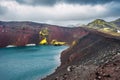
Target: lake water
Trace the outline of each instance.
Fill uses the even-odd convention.
[[[0,80],[36,80],[40,79],[53,72],[54,72],[54,71],[57,67],[58,66],[60,65],[60,53],[68,47],[65,46],[35,46],[31,47],[20,47],[4,48],[0,48]]]

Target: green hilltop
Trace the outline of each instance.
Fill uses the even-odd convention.
[[[104,20],[100,19],[97,19],[87,24],[86,27],[98,30],[99,31],[111,34],[115,35],[119,35],[118,34],[120,35],[120,22],[120,18],[114,21],[108,22]]]
[[[89,28],[93,28],[94,29],[106,31],[117,32],[117,30],[120,30],[120,26],[119,28],[120,23],[120,19],[110,22],[108,22],[104,20],[100,19],[97,19],[93,21],[86,26]]]

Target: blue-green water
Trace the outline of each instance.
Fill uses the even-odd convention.
[[[53,72],[54,72],[55,68],[57,68],[58,65],[59,67],[60,61],[59,56],[60,58],[60,53],[68,47],[64,46],[34,46],[32,47],[21,47],[5,48],[1,48],[0,51],[0,80],[36,80],[40,79]]]

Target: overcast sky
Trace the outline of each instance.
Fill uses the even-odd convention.
[[[110,21],[115,19],[120,18],[120,0],[0,0],[0,20],[5,21],[30,21],[44,23],[52,24],[63,25],[71,25],[86,24],[91,21],[98,18],[100,19],[104,19]]]

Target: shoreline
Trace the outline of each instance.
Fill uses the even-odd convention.
[[[61,65],[61,57],[62,53],[70,47],[71,46],[66,46],[66,48],[64,50],[60,51],[61,52],[57,55],[53,57],[57,59],[56,60],[58,64],[57,65],[55,69],[54,67],[54,69],[50,71],[50,73],[45,76],[44,76],[40,78],[39,79],[39,80],[43,80],[49,76],[55,73],[57,70]],[[58,47],[60,46],[55,46]],[[58,60],[59,58],[59,62]],[[53,46],[54,46],[54,45],[53,44]]]
[[[59,58],[60,62],[58,63],[60,63],[53,71],[53,72],[40,79],[41,80],[46,80],[49,76],[54,75],[58,70],[59,72],[59,70],[62,65],[61,62],[62,64],[61,60],[62,54],[63,53],[71,47],[69,45],[68,48],[60,52],[62,53],[58,54],[60,55]]]
[[[68,47],[64,50],[60,52],[59,57],[59,63],[60,63],[53,71],[53,72],[47,75],[40,79],[40,80],[44,80],[51,75],[54,75],[54,72],[55,74],[60,67],[61,65],[61,57],[63,52],[70,48],[70,46],[66,46]]]

